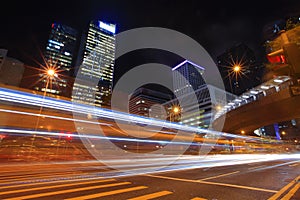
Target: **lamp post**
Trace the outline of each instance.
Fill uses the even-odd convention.
[[[170,122],[175,121],[175,116],[180,113],[180,107],[178,106],[173,106],[172,110],[171,108],[170,117],[170,121],[172,121]],[[173,116],[173,121],[172,118],[172,114]]]
[[[45,98],[49,84],[49,82],[51,86],[52,85],[52,81],[53,79],[58,77],[58,75],[56,69],[54,68],[49,67],[49,68],[43,70],[43,72],[44,76],[42,77],[46,78],[46,84],[45,89],[43,95],[43,99]],[[34,133],[31,143],[31,148],[30,146],[29,156],[31,156],[32,152],[32,150],[36,135]],[[38,115],[35,127],[35,130],[36,132],[39,124],[40,118]],[[42,112],[43,107],[41,105],[39,112],[40,115]]]
[[[50,68],[50,69],[47,70],[46,73],[50,79],[51,78],[52,78],[57,75],[55,70]]]
[[[235,64],[230,68],[232,69],[228,70],[228,76],[230,84],[231,93],[233,93],[233,91],[231,79],[231,75],[235,76],[235,80],[237,81],[237,78],[240,73],[241,73],[242,69],[241,65],[237,64]]]

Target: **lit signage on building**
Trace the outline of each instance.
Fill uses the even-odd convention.
[[[108,31],[115,34],[116,28],[117,27],[113,24],[108,24],[101,21],[99,21],[99,27]]]

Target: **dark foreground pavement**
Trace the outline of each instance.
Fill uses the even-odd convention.
[[[9,164],[1,165],[0,170],[0,199],[9,199],[13,200],[30,199],[70,199],[74,200],[93,199],[126,199],[137,200],[156,199],[183,200],[187,199],[200,200],[206,199],[223,200],[244,200],[285,199],[300,200],[300,194],[299,190],[300,182],[300,160],[296,159],[281,159],[281,160],[234,165],[213,167],[208,167],[185,170],[120,177],[101,177],[101,174],[107,174],[113,170],[96,162],[75,162],[40,164]]]

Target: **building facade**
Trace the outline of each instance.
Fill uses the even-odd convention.
[[[173,82],[174,94],[177,96],[172,100],[165,103],[170,121],[175,121],[186,125],[199,127],[204,128],[208,128],[211,120],[212,111],[212,107],[209,89],[205,82],[202,75],[205,71],[204,68],[190,61],[186,60],[175,66],[172,68],[173,76]]]
[[[161,92],[146,88],[139,88],[130,96],[129,103],[129,113],[134,114],[140,115],[142,116],[155,118],[165,120],[167,119],[167,108],[163,106],[161,106],[172,99],[172,97],[170,94],[166,94]]]
[[[173,74],[173,80],[174,94],[177,96],[181,96],[187,94],[190,90],[194,90],[194,91],[198,90],[201,86],[205,84],[205,82],[202,76],[204,72],[204,68],[191,62],[187,60],[185,60],[176,66],[172,68]],[[174,73],[177,72],[179,73]]]
[[[44,55],[45,63],[41,70],[41,72],[39,75],[39,82],[34,88],[35,90],[51,93],[55,95],[66,96],[69,90],[71,90],[71,84],[72,83],[68,82],[68,77],[72,77],[73,73],[75,61],[77,54],[78,31],[66,25],[61,24],[57,23],[52,23],[51,28]],[[49,80],[47,77],[47,69],[53,69],[57,72],[57,76],[51,80],[51,84],[47,83]]]
[[[110,99],[112,90],[115,54],[115,42],[116,24],[107,23],[102,21],[91,21],[89,25],[88,29],[82,36],[79,53],[79,55],[76,66],[77,68],[75,71],[76,77],[81,80],[75,82],[73,88],[73,93],[72,97],[73,101],[82,103],[104,107],[110,106]],[[97,80],[98,84],[91,83],[90,79],[91,80]]]

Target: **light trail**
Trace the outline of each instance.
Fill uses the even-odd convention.
[[[0,88],[0,100],[4,101],[17,103],[22,104],[47,108],[79,114],[83,114],[85,115],[90,114],[93,116],[116,120],[126,121],[126,122],[146,124],[154,126],[163,127],[184,131],[200,134],[206,134],[206,133],[214,135],[221,137],[221,136],[225,137],[238,138],[248,140],[260,141],[262,139],[256,137],[244,136],[227,133],[222,132],[183,125],[182,124],[155,119],[143,117],[126,113],[90,106],[64,100],[60,100],[48,97],[40,96],[28,93],[4,88]]]
[[[158,158],[144,158],[140,160],[138,159],[135,160],[135,165],[128,165],[128,161],[123,160],[124,163],[122,163],[122,159],[118,160],[113,160],[114,164],[111,164],[110,167],[114,167],[117,169],[124,169],[119,171],[113,172],[106,172],[96,173],[94,175],[109,178],[116,178],[121,177],[141,175],[157,173],[172,172],[176,171],[196,169],[203,168],[207,168],[227,166],[234,166],[238,165],[255,163],[273,161],[277,160],[294,159],[300,159],[300,154],[237,154],[233,155],[217,155],[195,156],[174,156],[170,158],[174,161],[171,165],[164,157]],[[145,167],[145,159],[149,165]],[[286,162],[281,165],[286,165],[291,162]],[[282,166],[280,165],[276,165],[272,168]],[[247,173],[250,171],[246,171],[243,173]],[[143,163],[139,162],[143,160]]]
[[[25,184],[39,182],[43,182],[65,180],[88,179],[114,178],[130,176],[143,175],[156,173],[171,172],[185,170],[217,167],[226,166],[234,166],[238,165],[272,161],[279,160],[300,159],[300,154],[236,154],[232,155],[222,155],[188,156],[184,155],[178,156],[171,156],[163,155],[163,157],[150,157],[143,156],[143,158],[134,160],[134,165],[127,164],[133,161],[129,159],[118,159],[105,161],[105,163],[109,162],[109,167],[116,167],[123,170],[116,171],[94,172],[86,174],[67,177],[60,177],[45,179],[40,179],[24,181],[18,181],[4,184],[0,184],[0,186],[5,186],[13,184]],[[101,164],[101,160],[97,161],[88,161],[52,162],[51,165],[58,165],[62,164],[66,168],[69,163],[74,169],[74,164],[79,164],[79,168],[89,170],[90,168],[95,169],[93,163],[97,163]],[[288,161],[281,164],[271,166],[271,169],[299,161]],[[90,166],[81,167],[83,163],[92,164]],[[248,170],[239,172],[242,174],[245,173],[252,173]],[[171,166],[166,158],[174,161]],[[23,164],[18,164],[21,168]],[[104,168],[100,164],[99,167]],[[49,163],[44,164],[49,166]],[[265,170],[264,168],[259,170]]]
[[[158,140],[150,140],[131,138],[112,137],[106,136],[91,135],[83,134],[85,135],[80,135],[68,133],[68,134],[56,132],[41,131],[35,130],[14,129],[12,129],[11,127],[10,129],[0,128],[0,132],[5,133],[23,134],[38,135],[57,136],[67,136],[65,135],[76,138],[101,139],[117,141],[137,142],[146,143],[153,143],[157,144],[157,143],[166,145],[167,144],[186,145],[191,146],[189,145],[198,146],[219,146],[223,147],[223,145],[202,143],[181,142],[172,141]]]
[[[85,123],[101,125],[110,126],[112,126],[112,124],[103,123],[90,121],[86,120],[82,120],[70,118],[55,116],[51,115],[39,114],[28,112],[18,111],[12,110],[0,109],[0,112],[10,113],[17,114],[33,116],[40,117],[45,117],[55,119],[57,119],[69,121],[81,122]]]

